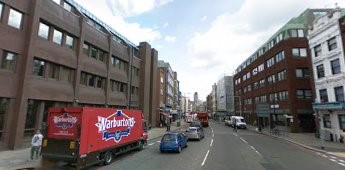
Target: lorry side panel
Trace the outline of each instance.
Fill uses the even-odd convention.
[[[121,146],[138,141],[142,138],[143,131],[142,124],[142,112],[139,110],[116,109],[102,108],[84,108],[83,113],[81,132],[81,138],[80,142],[79,155],[87,154],[91,152],[103,150],[107,148]]]

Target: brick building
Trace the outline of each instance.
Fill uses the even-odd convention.
[[[0,149],[14,149],[24,147],[31,139],[32,134],[36,128],[44,128],[48,107],[82,106],[126,108],[140,109],[144,111],[145,118],[154,125],[155,119],[153,103],[155,94],[156,77],[158,52],[147,43],[142,43],[138,46],[132,43],[72,0],[0,0],[0,67],[0,124]]]
[[[314,19],[321,13],[330,9],[308,9],[297,17],[293,18],[281,28],[264,44],[252,55],[237,68],[234,78],[234,87],[235,95],[240,97],[241,101],[236,100],[236,114],[239,115],[240,109],[247,122],[251,124],[257,123],[263,126],[272,128],[277,126],[281,126],[292,132],[299,132],[314,131],[314,117],[311,103],[314,101],[311,61],[307,37],[307,29],[311,26]],[[258,105],[264,105],[266,109],[259,110]]]

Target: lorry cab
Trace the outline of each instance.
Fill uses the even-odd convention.
[[[231,126],[235,127],[233,126],[235,126],[240,129],[246,129],[246,124],[244,118],[241,116],[231,116],[230,118],[230,122]]]

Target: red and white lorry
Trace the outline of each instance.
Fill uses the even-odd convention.
[[[203,127],[208,127],[209,126],[208,119],[208,113],[206,112],[198,112],[197,115],[198,120],[200,121]]]
[[[99,108],[82,107],[78,108],[50,108],[48,114],[47,127],[45,137],[42,146],[42,166],[45,166],[45,162],[53,162],[62,161],[67,162],[79,169],[98,163],[110,164],[114,156],[136,149],[141,150],[146,142],[148,136],[144,127],[144,118],[141,110],[114,109],[108,108]]]

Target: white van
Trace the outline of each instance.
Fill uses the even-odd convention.
[[[246,129],[246,124],[244,118],[241,116],[231,116],[230,118],[231,126],[234,127],[235,125],[236,122],[236,127],[240,129]]]

